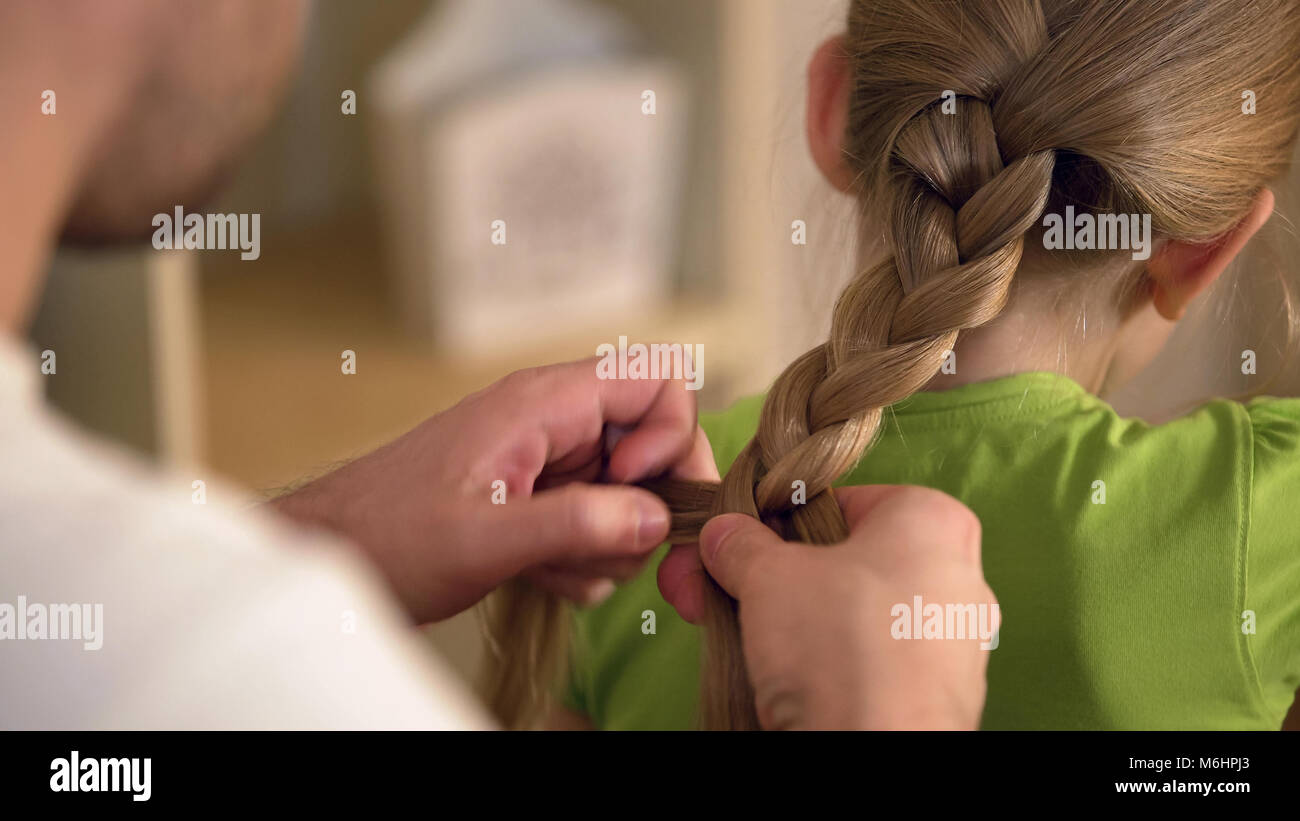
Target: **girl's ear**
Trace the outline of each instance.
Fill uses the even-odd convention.
[[[1153,305],[1164,319],[1174,321],[1182,317],[1191,301],[1217,279],[1250,239],[1267,221],[1273,212],[1274,194],[1265,187],[1255,198],[1246,216],[1230,231],[1209,243],[1168,242],[1148,261],[1147,270],[1152,283]]]
[[[824,42],[815,52],[809,64],[806,127],[812,157],[819,170],[832,185],[841,191],[850,192],[855,177],[845,161],[843,143],[846,128],[851,74],[849,60],[845,51],[843,35],[837,35]]]

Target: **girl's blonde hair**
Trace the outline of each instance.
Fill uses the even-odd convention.
[[[961,332],[987,323],[1003,311],[1027,237],[1046,211],[1151,215],[1152,230],[1163,238],[1205,242],[1234,228],[1263,186],[1286,171],[1300,118],[1300,2],[1280,0],[853,0],[843,45],[851,74],[844,156],[855,176],[865,232],[883,224],[892,257],[857,274],[837,299],[829,339],[800,357],[778,377],[764,403],[757,431],[720,484],[661,480],[650,484],[675,511],[673,542],[693,541],[710,516],[737,511],[760,519],[788,539],[829,545],[847,537],[847,526],[829,488],[863,458],[880,426],[882,409],[918,391],[933,377]],[[533,590],[510,595],[493,630],[498,646],[488,694],[493,707],[513,726],[524,725],[546,697],[550,681],[539,677],[541,636],[555,644],[567,615]],[[714,584],[708,599],[701,691],[701,724],[708,729],[756,729],[759,725],[739,639],[735,603]],[[807,486],[807,504],[793,505],[790,488],[796,479]]]

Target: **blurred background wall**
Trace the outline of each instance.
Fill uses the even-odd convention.
[[[311,23],[301,70],[277,120],[211,211],[262,214],[262,255],[252,262],[228,252],[61,252],[31,336],[37,347],[58,350],[59,372],[45,381],[50,398],[79,421],[141,453],[200,478],[224,477],[255,494],[287,485],[372,448],[516,368],[588,356],[619,337],[705,345],[704,409],[723,407],[738,396],[760,390],[794,357],[825,336],[831,302],[854,263],[852,203],[818,180],[803,141],[804,67],[817,42],[841,26],[844,0],[590,0],[603,19],[616,18],[634,37],[629,54],[670,64],[681,88],[657,103],[681,125],[681,148],[663,163],[677,177],[667,212],[673,238],[663,252],[665,292],[663,303],[564,318],[562,330],[541,335],[527,322],[502,330],[483,354],[414,331],[402,320],[404,305],[381,168],[395,160],[376,147],[381,131],[373,77],[439,6],[426,0],[389,0],[379,3],[320,0]],[[1169,353],[1116,402],[1122,411],[1160,419],[1194,398],[1252,387],[1239,371],[1241,349],[1258,349],[1260,375],[1276,375],[1272,393],[1297,393],[1297,367],[1281,370],[1278,264],[1294,266],[1295,177],[1279,192],[1282,217],[1213,301],[1180,331],[1182,353]],[[433,639],[467,675],[478,662],[477,630],[471,615],[432,629]],[[502,87],[491,81],[459,87],[449,105],[492,96]],[[419,162],[396,169],[435,194],[438,183]],[[356,374],[343,375],[339,358],[345,349],[356,354]],[[807,245],[790,242],[794,220],[806,223]],[[341,112],[343,91],[356,92],[356,115]],[[627,128],[643,123],[639,99],[632,99]],[[414,227],[433,245],[438,225]],[[515,67],[511,76],[527,79],[539,70]],[[507,296],[484,289],[487,301]]]

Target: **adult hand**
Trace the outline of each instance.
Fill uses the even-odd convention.
[[[714,518],[705,526],[698,546],[676,546],[660,567],[660,586],[665,598],[690,622],[701,618],[706,571],[738,602],[743,646],[761,724],[767,729],[977,729],[983,709],[988,652],[980,644],[995,646],[1000,619],[995,598],[984,579],[981,567],[979,520],[966,506],[942,492],[912,486],[871,486],[834,490],[852,532],[839,546],[817,546],[786,542],[756,520],[736,513]],[[982,607],[992,635],[918,640],[894,637],[900,604],[911,614],[915,595],[932,604]]]
[[[323,526],[353,540],[375,562],[411,614],[421,622],[444,618],[466,609],[507,579],[522,574],[544,589],[587,604],[608,594],[615,580],[633,576],[668,533],[669,511],[656,496],[640,488],[594,482],[629,483],[667,472],[683,478],[717,478],[709,443],[697,425],[695,395],[679,380],[606,380],[597,378],[596,359],[519,371],[422,423],[403,437],[272,503],[282,513],[301,522]],[[607,429],[621,434],[610,450]]]

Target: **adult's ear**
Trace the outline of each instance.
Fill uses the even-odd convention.
[[[1153,305],[1162,318],[1172,321],[1180,319],[1193,299],[1216,280],[1247,243],[1269,219],[1273,211],[1275,198],[1270,189],[1264,188],[1256,196],[1249,211],[1237,225],[1225,234],[1208,243],[1193,243],[1178,241],[1167,241],[1148,261],[1147,270],[1153,285]]]
[[[839,190],[849,192],[855,176],[845,161],[843,143],[846,127],[851,75],[849,59],[844,49],[844,35],[837,35],[825,41],[814,53],[808,67],[808,87],[806,117],[806,131],[813,160],[826,179]]]

